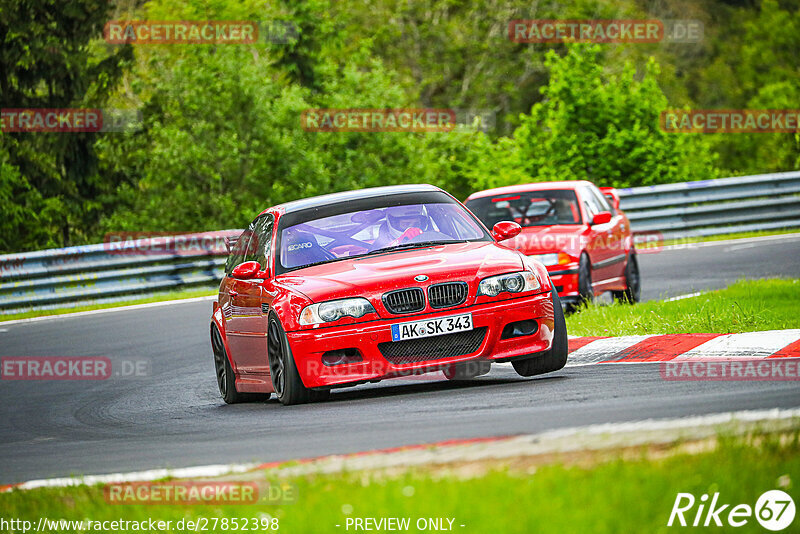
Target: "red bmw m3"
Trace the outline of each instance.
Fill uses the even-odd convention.
[[[280,402],[286,405],[326,399],[331,389],[413,374],[443,371],[447,379],[467,379],[488,373],[492,362],[511,362],[519,375],[531,376],[562,369],[567,359],[567,331],[559,298],[542,263],[499,243],[520,234],[520,226],[512,221],[499,221],[490,231],[454,197],[431,185],[402,185],[331,194],[278,205],[262,212],[239,237],[228,259],[217,302],[212,303],[211,339],[218,385],[225,402],[232,403],[269,396],[273,391]]]

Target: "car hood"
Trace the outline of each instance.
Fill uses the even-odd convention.
[[[525,227],[518,236],[504,243],[511,247],[527,255],[562,251],[572,255],[579,254],[584,247],[588,232],[584,225],[556,225],[540,227]]]
[[[441,245],[386,253],[334,262],[302,269],[278,276],[276,281],[291,289],[301,292],[315,302],[340,298],[359,296],[371,297],[393,289],[416,286],[425,286],[439,282],[461,280],[469,283],[473,294],[477,286],[477,281],[487,276],[521,270],[523,265],[520,255],[515,251],[493,242],[472,242]],[[413,279],[420,274],[430,278],[422,283]]]

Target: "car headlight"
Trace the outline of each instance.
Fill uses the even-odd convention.
[[[493,297],[498,295],[503,292],[518,293],[537,290],[541,287],[538,279],[534,273],[529,271],[519,272],[485,278],[480,283],[478,289],[478,295],[483,295]]]
[[[567,264],[571,262],[570,257],[566,253],[560,252],[558,253],[551,253],[545,254],[531,255],[530,257],[539,261],[545,265],[545,266],[549,266]]]
[[[369,313],[375,313],[375,309],[367,299],[363,298],[351,298],[347,299],[335,300],[310,305],[304,308],[300,315],[300,325],[309,325],[333,322],[347,316],[355,318],[359,318]]]

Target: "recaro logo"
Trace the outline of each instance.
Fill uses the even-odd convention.
[[[757,500],[754,507],[747,504],[740,504],[733,506],[729,504],[722,504],[719,499],[720,493],[714,493],[710,501],[708,494],[703,494],[698,501],[692,493],[678,493],[666,526],[690,526],[695,527],[722,526],[726,524],[735,527],[745,526],[754,514],[759,524],[764,528],[773,531],[785,530],[794,520],[796,510],[793,499],[786,493],[780,490],[771,490],[762,494]],[[696,511],[691,511],[698,504]]]

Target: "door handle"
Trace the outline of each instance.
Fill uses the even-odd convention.
[[[228,292],[229,296],[234,297],[238,296],[239,294],[238,292],[232,289],[229,289]]]

